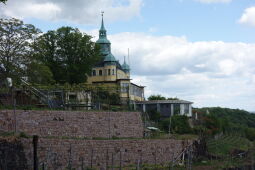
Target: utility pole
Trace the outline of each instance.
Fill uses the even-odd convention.
[[[8,86],[11,90],[12,101],[13,107],[14,124],[14,131],[16,134],[17,130],[17,126],[16,113],[16,101],[15,92],[15,88],[13,84],[12,78],[7,78],[6,81],[7,79]]]
[[[14,131],[16,134],[17,130],[17,124],[16,109],[16,101],[15,92],[15,88],[13,85],[12,90],[13,107],[14,121]]]
[[[37,152],[38,140],[38,136],[34,135],[33,138],[33,154],[34,160],[33,158],[34,163],[33,161],[34,165],[33,168],[34,170],[38,170],[38,161]]]
[[[171,131],[171,118],[172,120],[171,116],[172,117],[170,112],[169,123],[169,137],[170,139]]]

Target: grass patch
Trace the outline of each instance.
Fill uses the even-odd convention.
[[[184,135],[177,134],[173,134],[173,137],[178,140],[194,140],[198,139],[198,135],[190,134],[182,134]]]
[[[0,132],[0,136],[5,137],[14,136],[15,134],[15,132]]]
[[[23,132],[15,132],[17,133],[13,132],[0,132],[0,136],[3,137],[12,137],[10,136],[21,138],[32,138],[32,136],[30,136]]]

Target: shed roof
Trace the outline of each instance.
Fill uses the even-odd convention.
[[[137,104],[192,104],[194,103],[189,101],[183,100],[153,100],[149,101],[141,101],[135,103]]]

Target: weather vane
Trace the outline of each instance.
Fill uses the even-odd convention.
[[[105,11],[101,11],[101,14],[103,18],[104,12]]]

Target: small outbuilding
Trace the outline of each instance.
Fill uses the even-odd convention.
[[[135,107],[137,111],[145,112],[156,111],[160,113],[161,115],[161,117],[169,117],[173,115],[185,115],[189,117],[193,116],[192,115],[192,106],[193,102],[182,100],[153,100],[151,101],[142,101],[136,102]]]

